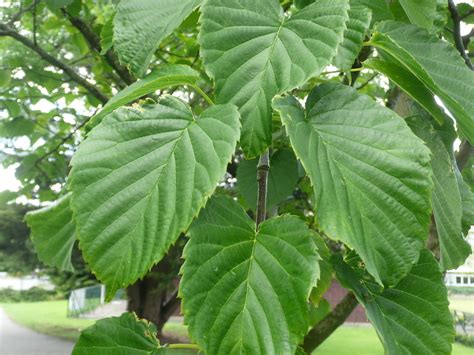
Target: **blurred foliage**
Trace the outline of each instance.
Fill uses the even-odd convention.
[[[21,291],[10,289],[4,289],[0,290],[0,303],[26,302],[34,302],[54,300],[62,297],[56,291],[52,290],[46,290],[42,288],[36,287],[26,290]]]

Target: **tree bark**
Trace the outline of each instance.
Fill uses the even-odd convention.
[[[160,281],[155,273],[160,273],[158,269],[154,268],[151,273],[147,274],[142,280],[139,280],[127,288],[128,305],[126,310],[136,313],[139,318],[142,318],[152,322],[156,325],[158,337],[162,335],[163,327],[178,307],[180,303],[176,297],[174,301],[172,301],[173,307],[168,307],[166,312],[164,306],[172,300],[167,298],[167,294],[169,294],[168,285]]]
[[[347,318],[357,306],[358,302],[355,295],[350,291],[332,311],[332,312],[317,324],[306,336],[303,343],[303,349],[309,354],[328,338],[338,327],[342,325]]]
[[[182,251],[182,246],[179,241],[170,251],[166,257],[152,268],[150,272],[143,278],[127,288],[128,305],[127,310],[136,313],[138,317],[146,319],[154,323],[157,328],[157,335],[161,337],[163,327],[169,319],[179,307],[180,302],[177,296],[178,280],[178,274],[181,262],[180,256]]]

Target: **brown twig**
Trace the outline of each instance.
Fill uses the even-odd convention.
[[[346,295],[336,307],[323,319],[304,337],[303,348],[309,355],[311,353],[339,327],[342,325],[347,318],[357,306],[358,302],[355,296],[352,292],[348,292]]]
[[[268,150],[260,156],[259,162],[257,168],[257,177],[258,189],[257,198],[256,221],[256,229],[265,220],[266,216],[267,184],[268,186],[268,175],[270,167],[269,151]]]
[[[469,58],[465,50],[461,34],[460,24],[461,18],[457,8],[453,0],[448,0],[448,5],[452,20],[453,20],[453,35],[456,47],[463,58],[467,66],[472,70],[474,70],[474,67]]]

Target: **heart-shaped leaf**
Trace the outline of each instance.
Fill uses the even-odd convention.
[[[414,135],[403,120],[392,111],[378,104],[367,96],[359,94],[354,88],[336,84],[325,84],[316,88],[307,100],[305,112],[296,99],[290,97],[274,100],[274,107],[279,110],[296,154],[314,185],[317,217],[320,228],[331,238],[342,241],[358,252],[370,272],[379,283],[394,285],[409,272],[412,266],[417,260],[427,234],[430,221],[430,199],[432,186],[429,151],[420,139]]]
[[[290,17],[285,16],[278,0],[243,1],[239,0],[207,0],[202,7],[200,42],[205,68],[216,83],[216,98],[219,103],[231,102],[238,106],[242,120],[242,135],[240,143],[245,154],[249,158],[255,157],[266,149],[271,143],[272,127],[271,101],[274,96],[299,86],[312,77],[318,75],[332,60],[342,39],[348,17],[349,4],[347,0],[322,0],[312,4],[295,13]]]
[[[190,229],[190,239],[184,251],[185,262],[182,269],[183,276],[180,286],[180,294],[183,299],[183,308],[190,333],[201,348],[210,354],[293,354],[308,329],[308,296],[319,275],[318,256],[313,238],[314,234],[298,217],[287,215],[273,218],[262,223],[256,232],[254,223],[237,203],[229,198],[217,197],[211,200]]]
[[[109,115],[94,129],[80,146],[72,161],[70,184],[73,194],[71,203],[78,232],[78,237],[84,257],[98,278],[107,285],[109,299],[117,289],[129,285],[145,274],[151,267],[161,259],[168,249],[188,227],[224,175],[226,167],[234,152],[239,135],[239,116],[236,107],[232,105],[213,106],[202,113],[200,117],[195,117],[189,107],[179,99],[167,96],[154,105],[148,105],[141,108],[122,108]]]

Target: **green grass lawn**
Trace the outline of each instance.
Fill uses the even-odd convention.
[[[374,329],[370,326],[344,326],[337,329],[313,354],[330,355],[383,355],[384,353],[382,345],[378,338]],[[471,355],[474,353],[473,349],[459,344],[454,344],[453,347],[452,355]]]
[[[49,301],[47,302],[23,303],[13,303],[0,305],[14,321],[39,332],[72,340],[76,340],[81,330],[93,324],[94,320],[86,320],[66,317],[67,301]],[[340,328],[314,352],[314,354],[331,355],[383,355],[383,348],[373,328],[369,326],[344,326]],[[164,331],[169,335],[181,337],[186,336],[187,332],[186,326],[179,322],[174,320],[166,324]],[[473,349],[454,343],[452,355],[473,355]]]
[[[6,303],[0,305],[6,312],[11,319],[20,324],[39,332],[71,340],[76,340],[83,329],[94,324],[94,320],[71,318],[66,317],[67,307],[67,300],[61,300],[59,301],[31,302],[32,303]]]

